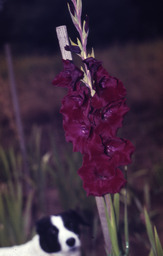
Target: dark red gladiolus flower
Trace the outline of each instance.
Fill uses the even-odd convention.
[[[109,137],[106,139],[104,139],[100,136],[94,133],[94,134],[90,136],[90,140],[88,141],[87,142],[87,149],[85,152],[87,155],[87,160],[88,158],[90,162],[92,158],[97,158],[101,157],[101,159],[104,157],[110,161],[114,162],[115,167],[119,167],[123,165],[127,165],[131,163],[131,156],[134,151],[134,148],[132,144],[129,140],[123,139],[116,137]]]
[[[134,148],[131,142],[128,140],[115,137],[116,138],[110,137],[112,138],[107,138],[107,139],[103,141],[104,149],[105,154],[111,159],[115,162],[117,167],[124,165],[127,165],[131,163],[131,154],[133,153],[134,149]]]
[[[73,88],[74,89],[76,84],[79,80],[83,78],[83,72],[77,67],[69,60],[63,60],[63,62],[64,70],[57,75],[53,81],[53,85],[61,87]]]
[[[72,142],[73,144],[73,148],[74,152],[79,152],[84,153],[85,151],[85,149],[86,143],[89,138],[91,131],[91,127],[89,123],[90,122],[82,121],[71,121],[66,123],[65,124],[63,120],[63,125],[65,132],[66,141],[68,142]]]
[[[92,100],[92,106],[94,106],[96,108],[100,108],[104,107],[108,104],[116,101],[124,99],[125,95],[126,95],[126,91],[122,83],[118,80],[112,77],[111,77],[107,80],[102,82],[104,86],[105,87],[100,87],[100,86],[99,82],[96,89],[96,92]]]
[[[98,69],[101,65],[101,62],[96,60],[96,59],[91,57],[89,58],[88,58],[83,61],[87,66],[91,73],[92,78],[95,79],[95,77],[94,77]]]
[[[83,77],[83,72],[79,69],[70,61],[63,61],[64,65],[64,70],[54,79],[53,84],[57,86],[68,87],[68,94],[63,98],[62,103],[61,112],[63,116],[63,127],[65,131],[65,137],[68,142],[72,142],[74,151],[82,152],[84,158],[83,165],[78,171],[79,176],[82,178],[84,187],[88,195],[101,196],[110,193],[117,193],[126,183],[122,172],[119,167],[129,164],[131,161],[131,155],[135,149],[129,140],[123,139],[117,137],[117,131],[122,125],[124,115],[128,112],[129,108],[126,104],[126,91],[121,81],[109,75],[100,62],[93,58],[89,58],[84,61],[90,71],[95,92],[94,96],[91,96],[90,89],[80,81]]]
[[[65,48],[65,50],[70,51],[73,53],[80,54],[81,52],[80,48],[78,46],[72,45],[66,45]]]
[[[83,86],[79,83],[76,84],[76,89],[75,91],[71,90],[69,90],[68,94],[64,97],[62,103],[61,112],[63,116],[63,128],[64,126],[66,140],[73,143],[73,150],[76,151],[83,153],[85,152],[85,148],[86,140],[89,138],[92,126],[91,123],[88,118],[88,115],[90,111],[90,92],[88,88],[84,86]]]
[[[100,138],[99,134],[95,133],[94,129],[92,128],[89,138],[86,142],[85,152],[84,152],[86,156],[87,156],[89,160],[93,157],[94,158],[99,157],[99,155],[104,154],[104,145],[103,147],[101,136]]]
[[[63,127],[65,131],[65,136],[67,141],[73,143],[73,147],[74,151],[78,151],[82,153],[84,152],[84,144],[85,142],[88,138],[90,134],[91,128],[91,124],[88,119],[87,114],[89,107],[88,102],[85,107],[82,108],[79,104],[78,108],[77,105],[72,106],[73,100],[69,98],[69,102],[67,96],[65,99],[65,104],[62,105],[61,112],[63,116]],[[80,104],[80,101],[77,103]]]
[[[115,137],[106,138],[108,139],[104,141],[101,137],[96,134],[92,135],[93,139],[90,137],[89,141],[87,142],[87,146],[85,152],[87,157],[87,161],[89,162],[94,161],[95,158],[100,158],[102,162],[103,157],[104,158],[112,164],[113,164],[113,162],[115,167],[119,167],[123,165],[127,165],[131,163],[131,156],[134,150],[134,148],[131,142],[127,140]]]
[[[68,94],[63,98],[62,103],[61,111],[62,113],[67,112],[68,115],[71,115],[70,110],[77,109],[79,108],[83,110],[83,108],[85,109],[90,101],[90,93],[89,89],[85,86],[82,86],[80,82],[76,83],[76,90],[69,90]]]
[[[115,136],[117,132],[118,128],[120,128],[122,125],[123,118],[126,113],[127,113],[129,109],[126,105],[124,100],[120,101],[118,101],[107,105],[103,108],[99,114],[94,115],[94,119],[96,132],[98,132],[102,137]]]
[[[123,85],[121,81],[109,75],[107,71],[102,67],[101,62],[98,61],[91,57],[84,61],[87,65],[92,75],[93,79],[93,88],[96,92],[92,100],[92,105],[97,108],[100,108],[104,106],[110,102],[113,102],[117,100],[123,99],[126,95],[126,90]]]
[[[113,162],[111,163],[106,159],[103,156],[101,160],[101,158],[90,159],[92,160],[89,163],[86,158],[86,160],[84,160],[83,165],[78,171],[79,176],[82,178],[83,182],[83,186],[85,189],[87,193],[87,195],[100,196],[104,195],[108,193],[118,193],[123,186],[125,185],[126,181],[124,178],[122,171],[116,168],[115,167]]]

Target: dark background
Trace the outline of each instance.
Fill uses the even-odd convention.
[[[142,41],[152,39],[163,36],[163,25],[162,4],[162,0],[90,0],[83,0],[83,14],[88,13],[90,20],[90,28],[91,32],[89,36],[89,45],[92,46],[108,45],[114,43],[122,43],[128,41]],[[32,50],[37,51],[56,51],[57,43],[55,32],[55,27],[61,25],[67,25],[69,34],[72,38],[74,36],[71,31],[73,31],[72,22],[67,9],[67,0],[0,0],[0,46],[7,42],[12,43],[19,52]]]

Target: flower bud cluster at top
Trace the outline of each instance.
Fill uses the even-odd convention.
[[[74,43],[70,38],[71,44],[70,49],[68,46],[66,49],[76,53],[82,60],[86,59],[88,57],[94,57],[94,54],[93,49],[91,54],[87,54],[87,42],[89,31],[89,20],[87,15],[85,19],[82,24],[81,18],[82,12],[82,1],[80,0],[72,0],[68,2],[68,7],[70,15],[72,19],[72,21],[77,30],[79,34],[80,40],[78,37],[77,39],[77,43]],[[92,83],[90,73],[85,63],[84,66],[84,70],[81,66],[81,68],[84,74],[83,79],[84,84],[89,87],[92,95],[95,93],[92,87]]]
[[[74,65],[70,60],[63,60],[64,70],[57,75],[53,81],[53,85],[68,88],[68,94],[63,98],[62,103],[61,112],[63,116],[63,127],[65,131],[66,140],[73,143],[73,151],[80,152],[83,156],[83,165],[78,171],[79,176],[82,178],[84,188],[88,195],[102,196],[108,193],[117,193],[126,183],[123,173],[120,167],[129,164],[131,161],[131,155],[134,150],[132,143],[128,140],[117,137],[117,131],[122,125],[123,118],[129,109],[126,104],[126,91],[121,81],[116,78],[109,75],[100,62],[93,57],[89,57],[82,53],[84,47],[80,46],[81,53],[83,62],[86,68],[89,72],[89,76],[88,80],[85,80],[86,73],[82,70]],[[81,7],[81,0],[72,0],[73,4],[68,6],[73,16],[75,26],[80,30],[81,26],[77,22],[77,16],[81,16],[81,11],[76,12],[76,6]],[[85,32],[88,31],[88,26],[85,21]],[[90,78],[91,86],[87,83]],[[79,44],[72,46],[79,47]],[[92,95],[92,89],[94,92]]]

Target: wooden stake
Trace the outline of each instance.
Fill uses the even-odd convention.
[[[105,243],[105,247],[108,254],[109,253],[111,252],[111,247],[112,249],[111,243],[108,227],[105,211],[104,203],[104,199],[101,195],[100,197],[95,197],[96,201],[96,203],[98,211],[101,224],[103,234]]]
[[[69,59],[67,60],[72,60],[72,55],[70,51],[66,51],[65,48],[66,45],[69,45],[69,41],[68,37],[67,28],[64,24],[63,26],[60,26],[56,28],[56,31],[58,39],[61,52],[62,56],[62,57],[64,60]]]

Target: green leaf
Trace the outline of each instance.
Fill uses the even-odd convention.
[[[79,39],[78,37],[77,40],[77,44],[79,47],[82,53],[83,49],[82,44],[80,40]]]
[[[9,169],[9,165],[7,157],[5,151],[1,146],[0,148],[0,156],[3,166],[3,168],[6,178],[9,178],[10,176]]]
[[[4,223],[5,215],[3,203],[3,196],[0,190],[0,222],[1,224]]]
[[[159,237],[155,226],[154,228],[154,232],[155,238],[156,248],[157,254],[158,256],[162,256],[163,254],[163,250]]]
[[[153,232],[153,230],[151,222],[147,212],[146,208],[144,209],[145,219],[146,227],[148,236],[153,252],[154,255],[157,255],[156,251],[155,240]]]
[[[91,54],[90,52],[89,57],[91,57],[95,58],[95,53],[93,48],[92,47]]]
[[[69,38],[70,42],[72,46],[79,46],[71,40],[71,38]]]
[[[152,249],[151,250],[149,254],[149,256],[155,256]]]
[[[31,212],[32,206],[34,195],[34,191],[30,191],[29,195],[28,193],[28,198],[25,206],[24,215],[23,213],[24,221],[24,226],[23,224],[25,235],[27,236],[29,232],[31,219]]]
[[[129,251],[129,237],[128,222],[128,218],[127,203],[127,189],[124,189],[125,193],[124,194],[124,226],[125,242],[125,247],[126,255],[128,255]]]
[[[108,226],[110,237],[112,245],[113,252],[115,256],[119,256],[120,254],[119,246],[118,241],[117,229],[116,220],[114,209],[111,197],[110,195],[105,195],[105,209],[106,215]],[[109,215],[110,212],[110,217]]]
[[[74,16],[72,15],[71,10],[68,2],[68,8],[72,21],[76,28],[77,23],[78,25],[78,20],[75,12]]]
[[[114,196],[114,205],[116,220],[117,226],[118,228],[119,222],[119,193],[116,193]]]

